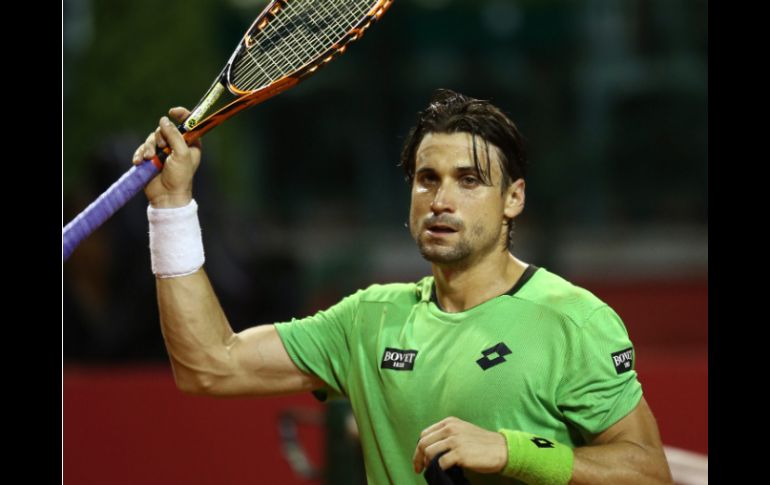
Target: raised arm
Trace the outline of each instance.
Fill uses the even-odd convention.
[[[190,274],[175,276],[156,271],[157,294],[162,331],[178,388],[186,392],[221,396],[281,394],[311,390],[323,386],[320,380],[299,370],[288,355],[273,325],[254,327],[238,333],[233,332],[202,266]],[[135,152],[133,163],[153,156],[157,147],[171,146],[172,150],[161,173],[144,188],[153,212],[172,221],[180,208],[187,207],[189,211],[192,200],[192,179],[200,161],[200,145],[188,147],[176,127],[164,116],[158,128]],[[171,116],[181,121],[190,112],[182,107],[170,110]],[[177,233],[163,234],[161,230],[155,238],[175,238]]]

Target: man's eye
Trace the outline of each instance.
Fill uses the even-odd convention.
[[[474,177],[470,176],[466,176],[462,178],[462,183],[465,185],[477,185],[478,183],[478,179]]]

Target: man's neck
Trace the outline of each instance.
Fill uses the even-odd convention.
[[[445,311],[452,313],[461,312],[478,305],[488,300],[504,293],[514,286],[527,268],[527,264],[517,259],[508,251],[491,254],[483,260],[466,268],[460,269],[433,264],[433,272],[438,302]]]

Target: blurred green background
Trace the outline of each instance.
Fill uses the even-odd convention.
[[[388,13],[342,56],[297,87],[226,122],[204,138],[204,160],[195,182],[207,255],[207,270],[235,329],[309,314],[370,283],[414,279],[430,272],[406,230],[409,191],[397,162],[404,136],[435,88],[445,87],[494,102],[512,117],[527,139],[531,162],[525,212],[517,223],[514,251],[520,258],[571,278],[610,281],[670,280],[707,277],[708,141],[708,3],[704,0],[557,1],[449,0],[396,0]],[[63,5],[63,225],[127,170],[134,150],[172,105],[195,106],[265,1],[141,0],[64,0]],[[158,322],[147,244],[146,199],[140,194],[81,246],[63,268],[64,357],[69,361],[134,361],[166,359]]]

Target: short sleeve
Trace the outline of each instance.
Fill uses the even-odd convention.
[[[630,413],[642,398],[642,390],[635,369],[635,353],[622,319],[606,304],[592,313],[585,322],[573,327],[574,334],[568,338],[564,373],[557,392],[557,404],[567,420],[578,428],[585,439],[587,434],[596,434],[605,430]]]
[[[346,395],[347,382],[350,360],[349,336],[355,320],[360,292],[350,295],[328,309],[320,311],[314,315],[300,319],[293,319],[289,322],[276,323],[275,327],[289,355],[301,371],[321,378],[335,394]]]

